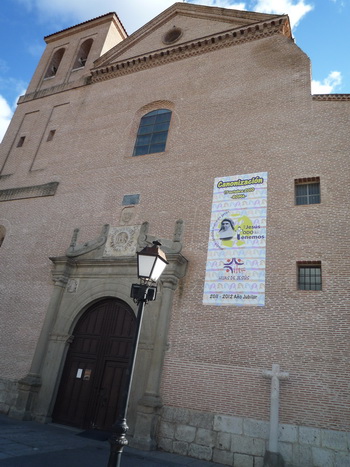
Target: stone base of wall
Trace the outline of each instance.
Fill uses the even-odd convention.
[[[245,418],[205,413],[186,409],[170,407],[164,407],[157,436],[158,448],[165,451],[236,467],[264,467],[264,457],[268,444],[269,426],[268,422]],[[350,467],[350,433],[281,424],[279,432],[279,449],[286,467]]]
[[[17,382],[12,381],[0,378],[0,413],[4,414],[8,414],[10,410],[15,404],[17,397],[18,390],[17,386]]]

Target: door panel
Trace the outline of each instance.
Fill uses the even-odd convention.
[[[130,357],[135,329],[135,316],[132,310],[124,303],[115,299],[106,299],[94,305],[87,310],[77,324],[73,334],[74,339],[68,352],[64,369],[53,414],[53,421],[82,428],[96,428],[109,431],[116,418],[118,405]]]
[[[126,365],[123,368],[118,362],[106,361],[98,399],[95,421],[97,428],[104,427],[111,427],[115,421],[118,413],[118,406],[119,398],[114,397],[114,393],[121,395],[123,388],[123,382],[125,381]]]
[[[73,356],[66,367],[62,380],[71,382],[62,387],[59,405],[61,416],[60,422],[63,423],[75,426],[82,426],[84,423],[84,411],[90,397],[91,391],[91,379],[87,379],[86,373],[89,374],[90,372],[94,373],[95,364],[90,361],[84,361]]]

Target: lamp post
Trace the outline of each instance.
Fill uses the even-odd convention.
[[[128,367],[125,384],[120,403],[118,417],[113,426],[113,432],[109,440],[110,444],[110,454],[108,463],[108,467],[120,467],[121,457],[124,447],[128,445],[128,441],[126,435],[129,428],[126,421],[127,412],[132,380],[134,371],[137,351],[143,315],[144,307],[147,302],[155,300],[157,291],[156,283],[168,263],[165,253],[160,248],[161,244],[155,240],[152,247],[145,247],[142,251],[137,253],[137,267],[140,284],[132,284],[131,291],[131,297],[138,305],[138,310],[135,333],[133,343],[132,350]]]

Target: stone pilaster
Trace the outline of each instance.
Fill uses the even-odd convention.
[[[62,363],[67,352],[70,344],[73,340],[73,336],[69,335],[51,334],[47,348],[47,362],[43,368],[41,373],[42,385],[35,408],[35,420],[45,423],[50,422],[53,409],[53,401],[55,400],[58,389],[57,381],[62,369]],[[53,393],[51,388],[55,388]]]
[[[18,381],[18,393],[15,406],[11,407],[9,414],[12,418],[23,420],[33,420],[33,415],[32,413],[42,384],[41,371],[42,361],[46,354],[48,343],[47,337],[54,324],[55,319],[67,281],[67,275],[62,273],[54,278],[55,282],[54,289],[45,319],[38,341],[34,355],[29,373],[25,377]]]
[[[25,377],[18,381],[18,393],[16,403],[16,405],[12,407],[9,412],[9,416],[16,419],[21,420],[32,420],[32,407],[34,403],[41,385],[41,380],[40,375],[36,374],[28,373]]]
[[[158,424],[162,402],[160,394],[160,386],[164,357],[167,344],[168,329],[174,293],[178,284],[179,278],[184,276],[187,264],[187,261],[180,255],[175,255],[172,259],[170,255],[168,257],[170,264],[162,280],[162,294],[161,303],[155,336],[154,345],[145,393],[139,402],[138,407],[134,435],[133,439],[131,443],[134,447],[145,450],[151,450],[156,448],[156,432]]]

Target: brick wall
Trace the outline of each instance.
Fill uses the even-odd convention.
[[[2,315],[0,371],[3,378],[17,380],[28,372],[52,291],[49,257],[63,255],[69,245],[73,229],[79,227],[82,242],[97,237],[103,224],[118,225],[123,207],[122,201],[124,194],[141,194],[134,223],[150,222],[152,232],[164,238],[171,238],[174,222],[181,217],[185,224],[182,254],[189,260],[188,273],[181,283],[174,300],[162,385],[162,395],[166,406],[266,422],[268,418],[270,385],[260,374],[277,362],[291,377],[283,386],[280,415],[282,424],[329,430],[350,431],[349,399],[348,262],[347,194],[349,101],[322,101],[311,98],[309,59],[288,37],[276,35],[178,60],[63,92],[58,92],[20,104],[1,146],[0,162],[11,169],[0,180],[0,190],[60,182],[55,196],[1,202],[0,225],[6,225],[6,236],[0,252],[1,311]],[[268,171],[266,307],[211,307],[202,305],[202,298],[214,177]],[[136,157],[131,156],[139,120],[144,110],[158,108],[160,102],[173,110],[166,150],[162,153]],[[296,290],[296,265],[297,261],[322,261],[323,290],[319,292]],[[294,179],[320,176],[322,202],[318,205],[294,206]],[[36,122],[21,148],[14,147],[23,118],[35,112]],[[49,142],[43,139],[52,109],[63,104],[66,111],[56,114],[54,139]],[[40,170],[30,170],[38,153],[46,160]]]

